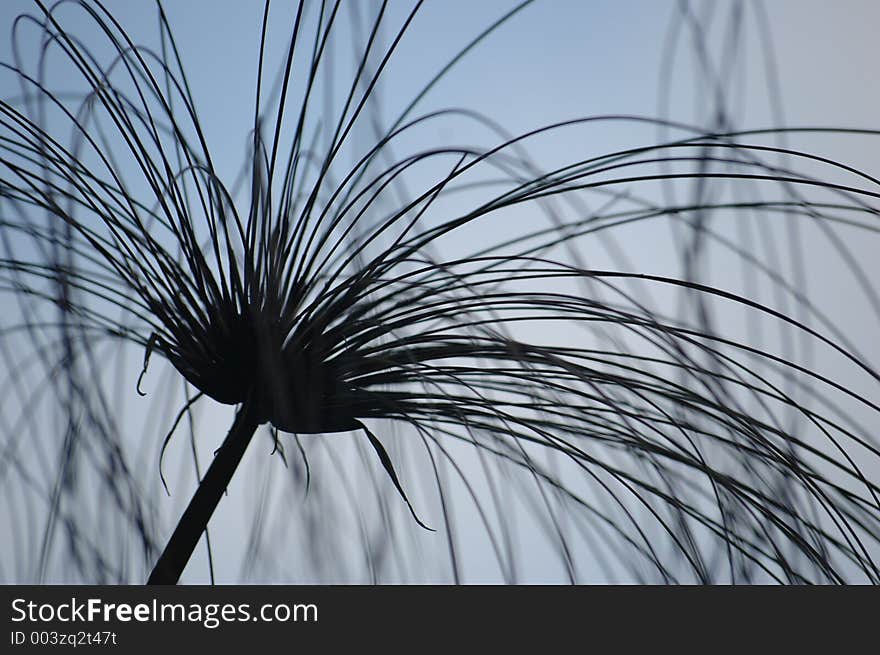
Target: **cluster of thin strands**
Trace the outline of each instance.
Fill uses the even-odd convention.
[[[19,18],[12,37],[39,35],[39,56],[4,64],[4,80],[16,79],[21,92],[0,102],[0,287],[3,293],[0,472],[4,517],[14,525],[0,573],[6,579],[143,580],[165,538],[150,476],[181,423],[195,435],[194,410],[217,402],[240,406],[256,393],[255,332],[271,324],[285,381],[258,381],[277,397],[260,417],[286,462],[312,495],[291,495],[268,516],[264,489],[247,536],[250,571],[276,580],[301,566],[336,582],[351,574],[340,544],[352,535],[371,580],[419,578],[416,544],[443,544],[453,581],[461,576],[463,503],[506,582],[518,581],[529,558],[522,530],[539,530],[566,578],[678,582],[879,582],[880,503],[877,486],[877,374],[867,359],[786,271],[718,225],[725,219],[754,221],[772,243],[774,221],[813,225],[846,265],[868,311],[880,314],[875,293],[840,232],[874,237],[878,180],[849,166],[778,143],[806,132],[874,139],[875,131],[805,129],[736,131],[720,120],[714,131],[632,116],[589,117],[509,137],[484,116],[458,109],[415,115],[418,99],[521,6],[479,35],[384,129],[375,128],[377,85],[420,7],[389,28],[384,2],[367,21],[348,8],[363,29],[351,77],[327,111],[328,59],[344,33],[339,2],[283,9],[291,38],[280,74],[266,76],[268,5],[264,17],[251,149],[239,180],[219,179],[181,61],[182,53],[159,5],[160,49],[135,45],[103,4],[83,1]],[[527,155],[543,141],[620,123],[669,135],[660,141],[542,169]],[[620,235],[660,222],[671,224],[685,273],[678,276],[647,273],[629,262]],[[449,120],[474,123],[495,139],[496,146],[409,148],[408,135]],[[757,300],[701,281],[709,251],[732,257],[775,302]],[[164,396],[123,360],[145,353],[173,365],[184,396]],[[354,439],[360,471],[351,483],[347,463],[310,467],[328,439]],[[591,268],[588,255],[593,242],[620,254],[617,268]],[[88,92],[57,90],[48,78],[58,64]],[[823,355],[834,359],[836,376],[810,366],[805,358]],[[374,145],[357,152],[350,138],[359,128],[369,131]],[[135,405],[118,389],[135,385],[149,394]],[[70,15],[91,25],[93,42],[82,41]],[[294,556],[282,545],[289,532],[307,545]],[[745,335],[716,316],[746,321]],[[125,418],[140,408],[144,429]],[[108,361],[119,366],[108,390]],[[863,392],[849,387],[848,379],[865,380]],[[213,445],[223,434],[198,434]]]

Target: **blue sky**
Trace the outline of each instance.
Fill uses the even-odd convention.
[[[743,3],[741,45],[732,59],[725,59],[724,45],[736,6],[729,2],[696,2],[693,17],[705,26],[706,44],[700,44],[680,21],[680,3],[649,0],[543,1],[537,0],[468,54],[422,101],[415,113],[454,107],[481,112],[513,135],[559,121],[598,115],[654,116],[691,125],[708,125],[713,113],[713,89],[704,82],[695,52],[706,46],[713,67],[732,62],[725,88],[731,123],[738,128],[789,126],[875,127],[880,113],[880,89],[873,74],[880,5],[867,0],[839,2],[789,0],[765,3],[766,23],[753,3]],[[200,123],[221,177],[232,180],[245,160],[252,122],[261,1],[167,2],[167,11],[196,100]],[[426,2],[382,77],[376,118],[387,121],[396,116],[433,73],[513,4],[507,0]],[[809,261],[821,262],[821,273],[810,279],[811,292],[874,363],[880,358],[876,326],[841,259],[831,253],[823,235],[806,230],[803,243]],[[542,166],[585,158],[665,138],[658,127],[624,121],[604,121],[544,137],[530,144],[530,152]],[[237,580],[245,545],[240,538],[261,495],[252,479],[269,480],[253,449],[216,516],[215,554],[220,581]],[[675,273],[677,264],[667,228],[648,225],[639,231],[621,231],[619,245],[643,271]],[[788,143],[868,170],[876,170],[876,141],[849,137],[792,135]],[[499,579],[488,545],[480,539],[474,511],[461,508],[465,579],[482,582]],[[525,529],[522,541],[524,579],[556,583],[564,577],[550,544]],[[444,550],[418,534],[406,543],[411,550],[407,565],[390,573],[391,579],[444,580],[445,566],[428,562]],[[151,1],[107,3],[135,41],[156,45],[156,20]],[[496,135],[465,120],[433,123],[422,136],[425,144],[489,143]],[[184,443],[169,450],[170,469],[178,471],[179,491],[160,506],[168,526],[181,508],[192,481]],[[282,59],[292,13],[285,2],[274,3],[266,67],[274,72]],[[9,61],[12,18],[24,10],[39,12],[24,0],[8,0],[0,5],[0,60]],[[873,242],[845,234],[849,246],[872,280],[880,275]],[[742,290],[740,271],[721,256],[709,275],[714,283]],[[384,39],[387,44],[406,14],[409,2],[391,2]],[[206,580],[206,560],[200,548],[184,578],[193,582]],[[608,267],[616,264],[599,242],[586,247],[585,256]],[[94,34],[83,14],[62,6],[71,28]],[[337,66],[344,71],[357,44],[340,39]],[[290,500],[273,487],[266,491],[275,512],[284,512]],[[340,568],[339,580],[363,581],[354,561]],[[219,433],[227,417],[224,409],[205,421]],[[6,73],[0,76],[0,96],[17,94]],[[496,228],[487,226],[461,238],[491,239]],[[60,86],[69,80],[49,61],[49,75]],[[157,471],[145,476],[151,491],[161,494]],[[34,52],[32,39],[26,26],[22,31],[23,52]],[[835,374],[840,363],[819,359],[818,365]],[[216,444],[208,439],[200,447],[205,462]],[[131,405],[134,424],[144,420],[142,407]],[[369,144],[369,129],[354,135],[355,143]],[[600,574],[585,563],[584,578],[595,581]],[[375,2],[361,5],[365,17],[375,13]],[[428,553],[424,570],[417,569],[421,551]],[[352,451],[339,456],[350,465],[357,455]],[[867,382],[857,377],[847,381],[859,388]],[[292,566],[291,578],[305,575]],[[514,212],[511,220],[528,220]]]

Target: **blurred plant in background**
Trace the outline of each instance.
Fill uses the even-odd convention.
[[[204,125],[220,108],[201,102],[187,60],[200,44],[181,40],[170,6],[150,5],[151,32],[113,6],[85,0],[35,6],[10,25],[12,54],[0,77],[0,362],[0,521],[6,527],[0,573],[5,582],[140,582],[146,579],[176,526],[195,542],[228,484],[228,491],[183,580],[294,582],[398,582],[403,581],[876,582],[879,530],[876,344],[858,341],[813,289],[832,279],[871,322],[880,308],[865,250],[876,235],[878,181],[866,171],[799,145],[810,138],[874,140],[872,129],[786,126],[764,8],[746,3],[675,4],[659,66],[662,91],[658,110],[646,116],[583,114],[510,133],[502,118],[472,109],[466,96],[426,109],[435,89],[486,64],[483,48],[529,15],[564,21],[558,4],[524,2],[464,30],[470,36],[421,68],[414,58],[438,8],[428,3],[275,2],[258,9],[252,81],[213,71],[230,103],[246,98],[251,110],[247,129],[218,143]],[[747,54],[762,60],[773,125],[740,128]],[[683,123],[676,105],[687,51],[700,116]],[[397,88],[396,67],[416,67],[415,86]],[[226,152],[240,143],[239,171],[230,171]],[[180,567],[188,561],[192,543],[175,554]],[[596,149],[620,133],[623,143]]]

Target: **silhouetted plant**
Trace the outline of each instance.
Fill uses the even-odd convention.
[[[68,562],[84,580],[123,581],[154,560],[161,540],[156,501],[135,472],[153,466],[181,424],[190,428],[195,458],[195,410],[206,403],[236,406],[235,421],[204,475],[195,493],[149,577],[151,582],[176,583],[260,426],[312,497],[296,501],[314,508],[302,524],[318,567],[341,537],[339,497],[351,497],[367,567],[376,581],[381,562],[401,555],[400,533],[436,529],[428,538],[447,544],[453,580],[460,580],[455,502],[469,501],[505,581],[519,579],[518,522],[532,521],[552,545],[569,580],[582,580],[585,559],[611,579],[672,582],[876,582],[880,508],[877,492],[877,371],[809,297],[799,268],[798,220],[818,228],[848,265],[873,312],[880,307],[870,281],[838,231],[875,235],[877,180],[862,171],[781,142],[808,132],[874,138],[874,131],[812,128],[733,129],[720,99],[710,128],[634,116],[587,117],[543,126],[511,138],[489,118],[460,108],[417,114],[418,101],[480,42],[531,2],[516,6],[441,69],[398,117],[384,121],[377,86],[422,4],[398,19],[380,2],[364,20],[360,3],[305,3],[263,13],[252,135],[240,179],[226,180],[216,166],[185,71],[185,54],[158,2],[159,47],[137,45],[102,3],[81,1],[40,8],[14,26],[16,54],[26,29],[39,34],[38,57],[21,56],[4,71],[22,90],[0,104],[1,290],[18,307],[4,318],[3,482],[8,512],[22,525],[35,502],[50,507],[39,541],[16,542],[20,555],[41,553],[30,578],[43,580],[60,526]],[[580,144],[592,128],[618,123],[659,129],[660,140],[596,156],[586,144],[574,160],[548,166],[534,152],[556,138]],[[627,263],[626,249],[611,237],[662,219],[670,223],[682,275],[659,275]],[[329,488],[310,464],[322,440],[353,439],[368,488],[348,488],[346,462],[336,463],[339,487]],[[717,225],[728,217],[757,224],[784,220],[791,240],[786,256],[766,256]],[[718,256],[729,257],[763,285],[761,300],[712,284],[707,267]],[[453,121],[478,127],[492,145],[423,147],[426,130]],[[123,387],[147,394],[144,443],[134,450]],[[290,42],[277,77],[265,62],[271,16],[289,30]],[[619,255],[619,267],[591,267],[586,245],[597,240]],[[183,386],[151,384],[157,358],[171,364]],[[264,501],[246,539],[260,552]],[[345,42],[357,56],[346,78],[339,70]],[[700,27],[684,9],[679,29]],[[411,493],[426,478],[436,495]],[[377,517],[362,517],[360,502],[377,507]],[[834,373],[810,364],[834,357]],[[143,353],[140,375],[125,363]]]

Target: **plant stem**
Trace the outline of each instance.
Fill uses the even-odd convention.
[[[183,570],[188,562],[218,503],[225,491],[239,463],[259,424],[252,402],[246,401],[241,407],[227,436],[217,453],[155,566],[147,582],[148,585],[167,584],[176,584]]]

